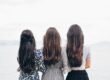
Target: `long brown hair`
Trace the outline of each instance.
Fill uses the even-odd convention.
[[[67,46],[66,50],[67,52],[68,62],[70,67],[77,67],[81,66],[82,62],[83,49],[84,39],[83,33],[79,25],[75,24],[73,25],[71,25],[68,31],[67,36]]]
[[[43,43],[44,45],[43,50],[44,60],[44,64],[49,66],[50,65],[57,63],[61,58],[61,51],[60,40],[60,36],[58,32],[54,27],[50,27],[47,31],[44,37],[44,42]]]

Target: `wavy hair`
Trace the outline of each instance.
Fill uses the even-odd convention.
[[[25,73],[30,73],[31,71],[35,70],[35,56],[34,52],[36,45],[35,44],[35,40],[33,34],[30,30],[23,30],[22,34],[21,32],[20,45],[18,55],[18,60],[20,67],[21,70]]]
[[[75,24],[73,25],[71,25],[68,31],[67,36],[67,45],[66,49],[68,60],[69,66],[72,67],[77,67],[81,66],[82,62],[83,49],[84,39],[83,33],[79,25]]]
[[[60,36],[58,32],[54,27],[50,27],[47,31],[44,37],[44,42],[43,43],[44,45],[43,50],[44,60],[44,64],[49,66],[50,65],[57,63],[61,58],[61,51],[60,40]]]

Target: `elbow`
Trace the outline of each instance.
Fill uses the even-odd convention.
[[[85,68],[87,69],[91,67],[90,65],[86,65]]]

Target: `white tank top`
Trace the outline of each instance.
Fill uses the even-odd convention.
[[[85,65],[87,57],[88,58],[90,58],[90,53],[88,48],[86,47],[84,47],[83,52],[83,56],[82,65],[79,67],[72,67],[71,70],[85,70]]]
[[[85,70],[85,65],[87,57],[88,58],[90,58],[90,54],[89,49],[88,47],[84,47],[83,50],[83,56],[82,65],[79,67],[74,67],[70,68],[68,65],[68,61],[67,57],[66,48],[63,48],[62,50],[62,54],[64,66],[65,67],[67,68],[67,66],[69,70]]]

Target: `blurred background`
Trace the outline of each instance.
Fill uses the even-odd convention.
[[[66,35],[69,28],[72,24],[79,24],[81,27],[83,31],[85,39],[85,46],[91,47],[90,48],[91,55],[92,61],[92,66],[91,68],[87,70],[90,78],[90,80],[110,80],[110,75],[109,77],[110,71],[110,62],[109,64],[110,56],[110,9],[109,0],[0,0],[0,80],[17,80],[19,75],[17,71],[18,66],[17,59],[18,51],[19,47],[20,35],[23,29],[31,29],[36,39],[37,48],[42,48],[42,43],[43,37],[46,31],[49,27],[56,27],[60,34],[62,39],[62,46],[66,46]]]

